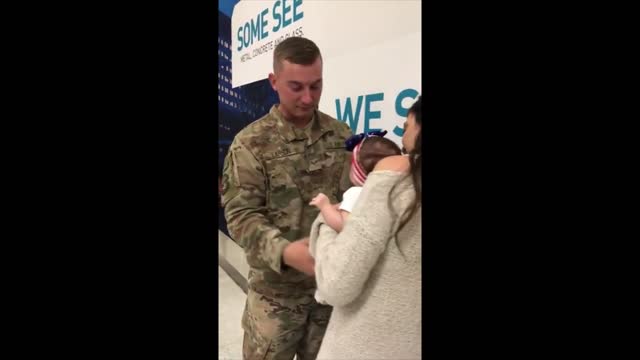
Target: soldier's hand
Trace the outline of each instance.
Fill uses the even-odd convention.
[[[307,238],[306,238],[292,242],[286,246],[283,252],[283,260],[285,264],[293,268],[310,276],[314,276],[315,274],[314,269],[315,263],[309,252],[309,239]]]

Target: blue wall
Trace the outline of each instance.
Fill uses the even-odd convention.
[[[219,8],[219,11],[223,13],[230,18],[233,10],[233,8],[238,1],[239,0],[219,0],[218,4]]]
[[[217,45],[218,43],[218,125],[219,129],[218,140],[218,170],[221,175],[224,158],[233,139],[240,130],[252,122],[263,116],[268,112],[272,105],[278,102],[277,94],[271,87],[267,79],[258,81],[235,88],[231,88],[231,79],[233,75],[231,60],[231,15],[237,0],[224,0],[219,2],[219,11],[218,15],[219,23]],[[219,211],[219,229],[229,236],[223,211]]]

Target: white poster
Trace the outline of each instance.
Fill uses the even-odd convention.
[[[324,60],[323,79],[323,93],[320,104],[320,110],[349,124],[354,132],[377,129],[387,130],[389,138],[399,143],[406,111],[421,91],[421,16],[421,2],[416,0],[242,0],[235,5],[232,16],[232,87],[236,87],[267,78],[272,69],[273,50],[280,41],[291,36],[302,36],[315,42],[320,49]]]

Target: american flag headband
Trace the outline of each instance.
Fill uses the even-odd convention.
[[[353,152],[351,163],[351,172],[356,183],[355,185],[362,186],[367,178],[367,175],[358,160],[357,161],[358,157],[361,146],[368,137],[373,136],[384,137],[388,131],[384,130],[385,131],[373,131],[365,133],[354,135],[345,141],[346,149]]]

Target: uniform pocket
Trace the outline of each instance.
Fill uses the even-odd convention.
[[[293,169],[287,169],[284,165],[276,168],[269,174],[269,185],[267,193],[267,206],[269,209],[282,210],[292,206],[293,205],[299,205],[300,197],[300,193],[293,176],[288,172]]]

